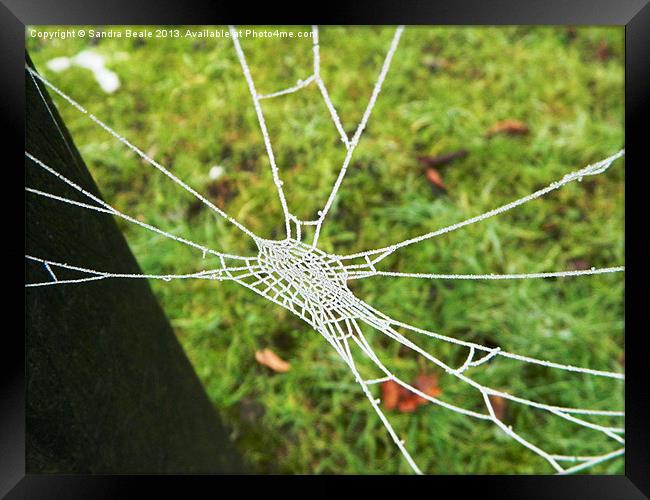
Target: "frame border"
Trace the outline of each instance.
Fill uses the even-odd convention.
[[[2,64],[0,109],[7,143],[14,145],[8,151],[11,160],[5,163],[10,170],[23,163],[24,125],[24,70],[25,26],[31,24],[222,24],[235,22],[249,24],[300,24],[317,22],[321,24],[463,24],[486,25],[527,24],[625,25],[626,40],[625,69],[625,134],[627,171],[626,194],[626,325],[641,326],[640,271],[643,245],[634,243],[636,225],[641,224],[643,185],[638,179],[643,163],[641,144],[647,140],[642,124],[650,112],[650,7],[647,0],[575,0],[569,4],[566,0],[492,0],[488,3],[477,0],[457,0],[453,2],[388,1],[346,3],[339,0],[328,2],[328,11],[316,15],[299,8],[283,10],[274,5],[260,4],[255,7],[234,3],[216,5],[208,0],[185,1],[182,5],[171,0],[147,0],[137,3],[126,0],[108,2],[72,0],[0,0],[0,40]],[[18,336],[14,329],[5,329],[5,344],[11,334],[17,345],[3,349],[3,373],[0,395],[0,494],[9,498],[100,498],[135,497],[138,493],[163,488],[167,495],[186,493],[192,487],[215,486],[210,481],[219,480],[230,486],[243,484],[234,477],[182,476],[103,476],[25,475],[25,361],[24,338]],[[496,487],[500,498],[630,498],[650,498],[650,435],[648,431],[650,388],[643,380],[647,373],[644,363],[643,329],[631,333],[625,336],[626,368],[626,427],[627,435],[625,476],[470,476],[428,476],[419,480],[432,481],[431,485],[450,487],[465,494],[473,492],[483,495]],[[353,478],[383,488],[392,487],[403,493],[404,482],[416,479],[401,476],[389,478],[372,476],[367,478]],[[10,275],[16,274],[16,291],[24,287],[23,267],[13,265]],[[18,199],[1,198],[8,206],[4,213],[14,213],[20,194],[12,189]],[[350,476],[327,479],[332,486],[349,485]],[[263,477],[259,480],[268,488],[278,478]],[[292,485],[305,480],[297,476]]]

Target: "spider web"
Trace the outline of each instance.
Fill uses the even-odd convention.
[[[380,93],[404,29],[401,25],[395,31],[360,121],[351,137],[346,132],[320,72],[319,30],[315,25],[312,29],[313,72],[291,87],[267,94],[258,93],[235,27],[229,27],[232,41],[250,93],[268,157],[274,185],[282,208],[286,237],[280,241],[261,238],[219,208],[31,68],[26,69],[46,105],[40,85],[46,86],[122,144],[254,241],[258,249],[256,256],[243,256],[219,252],[193,241],[172,234],[126,214],[85,190],[27,151],[25,155],[34,168],[41,168],[83,196],[83,202],[28,187],[28,193],[85,209],[114,216],[176,242],[218,259],[219,266],[185,274],[120,274],[50,260],[41,256],[26,255],[26,259],[44,267],[50,277],[47,281],[28,283],[25,287],[42,287],[109,279],[198,279],[234,282],[295,314],[321,334],[347,366],[393,441],[415,473],[422,472],[380,406],[381,401],[372,392],[373,386],[389,380],[433,404],[467,417],[491,422],[506,435],[548,462],[555,472],[563,474],[577,472],[624,454],[624,427],[595,423],[589,419],[623,419],[623,411],[565,407],[524,398],[480,383],[469,375],[474,370],[500,358],[560,371],[622,381],[623,374],[535,358],[447,336],[417,327],[390,317],[357,297],[346,285],[349,280],[383,276],[402,278],[471,280],[502,280],[582,276],[625,271],[623,266],[525,274],[435,274],[392,272],[377,269],[377,264],[396,251],[498,215],[585,177],[605,173],[624,153],[624,149],[603,160],[570,173],[534,193],[458,223],[379,248],[346,255],[329,254],[317,248],[319,236]],[[316,84],[345,149],[345,157],[324,206],[313,220],[300,220],[289,209],[262,108],[262,101],[294,93]],[[497,416],[491,397],[498,397],[551,415],[582,428],[605,435],[612,443],[611,449],[597,455],[583,456],[553,453],[527,439]],[[363,328],[368,328],[412,351],[476,392],[482,401],[483,411],[461,406],[427,394],[397,376],[375,352]],[[405,335],[400,330],[463,349],[464,362],[454,367],[435,356]],[[359,356],[370,362],[381,376],[370,378],[361,376]],[[314,236],[310,244],[302,241],[305,226],[314,227]],[[66,145],[70,148],[48,105],[48,111]],[[70,271],[78,277],[68,278]],[[67,278],[60,277],[64,269]]]

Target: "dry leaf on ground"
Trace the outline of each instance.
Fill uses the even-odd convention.
[[[438,386],[438,377],[434,374],[421,374],[416,377],[413,386],[425,394],[432,397],[436,397],[440,395],[442,391]],[[418,395],[413,395],[416,397],[419,404],[426,404],[427,400]]]
[[[487,131],[486,136],[489,138],[493,136],[498,134],[517,135],[525,135],[529,133],[529,129],[526,124],[518,120],[511,119],[507,119],[496,123]]]
[[[392,380],[381,383],[382,399],[384,407],[389,410],[396,409],[403,413],[410,413],[416,410],[420,406],[428,403],[428,400],[419,395],[412,392]],[[429,396],[436,397],[440,395],[443,391],[437,386],[438,380],[436,374],[420,374],[415,379],[412,384],[416,389]]]
[[[415,397],[407,397],[401,400],[398,405],[398,410],[403,413],[410,413],[416,410],[419,405],[416,399],[415,400],[416,395]]]
[[[276,372],[281,373],[287,372],[290,368],[290,364],[282,359],[270,349],[266,348],[265,349],[256,351],[255,354],[255,358],[257,362],[267,367]]]
[[[433,185],[441,189],[446,191],[446,187],[440,174],[436,169],[432,168],[427,168],[425,173],[428,181]]]
[[[395,409],[399,402],[402,391],[404,390],[403,387],[398,384],[392,380],[381,383],[382,400],[384,405],[386,409]]]
[[[418,159],[419,163],[425,167],[436,167],[445,165],[457,159],[463,158],[468,155],[468,151],[464,149],[459,150],[434,156],[429,155],[419,156]]]

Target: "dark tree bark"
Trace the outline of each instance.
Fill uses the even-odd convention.
[[[27,472],[100,473],[227,473],[243,471],[242,461],[229,440],[226,432],[146,280],[106,279],[82,284],[66,284],[26,289]],[[36,257],[105,271],[137,273],[141,271],[113,217],[26,193],[27,232],[25,253]],[[44,86],[26,71],[26,151],[93,194],[101,196]],[[26,186],[85,202],[89,200],[26,158]],[[26,261],[27,283],[51,280],[42,264]],[[59,278],[73,278],[73,272]]]

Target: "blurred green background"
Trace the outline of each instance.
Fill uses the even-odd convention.
[[[613,154],[623,146],[624,31],[619,27],[407,27],[382,91],[318,244],[325,252],[348,253],[379,247],[463,220],[546,186],[566,173]],[[230,427],[232,438],[255,471],[263,473],[406,473],[410,470],[342,361],[324,340],[296,317],[233,283],[183,280],[151,283],[212,401]],[[230,39],[182,39],[76,38],[46,40],[28,35],[27,48],[38,72],[261,237],[283,238],[282,216],[250,95]],[[611,371],[622,371],[624,275],[618,274],[561,279],[502,281],[437,281],[381,277],[350,282],[355,294],[392,317],[436,332],[543,359]],[[606,174],[588,178],[503,215],[402,250],[384,261],[383,270],[437,273],[523,273],[624,265],[624,163],[619,160]],[[106,200],[127,214],[220,251],[255,255],[254,245],[62,100],[52,96]],[[262,102],[290,210],[309,220],[325,202],[345,151],[315,84],[297,93]],[[427,473],[550,473],[549,464],[489,425],[429,404],[412,413],[386,412],[419,465]],[[361,118],[394,31],[391,27],[323,27],[320,34],[322,76],[349,136]],[[623,409],[623,383],[501,360],[482,368],[476,379],[518,395],[552,404],[600,409]],[[311,39],[245,38],[241,41],[259,92],[270,94],[312,74]],[[617,448],[608,438],[540,412],[509,403],[505,421],[548,452],[569,455],[599,454]],[[144,273],[180,273],[196,271],[208,266],[199,253],[118,220]],[[75,65],[59,73],[47,67],[52,58],[75,56],[86,49],[104,57],[107,68],[118,76],[121,85],[112,94],[101,90],[91,71]],[[376,348],[407,381],[419,373],[436,373],[430,363],[392,342],[377,342]],[[418,159],[462,150],[468,155],[438,169],[447,191],[431,186]],[[441,398],[480,411],[482,403],[440,373]],[[292,365],[288,373],[275,373],[255,361],[255,351],[268,347]],[[517,120],[528,126],[529,134],[485,136],[489,129],[502,120]],[[421,346],[458,364],[462,355],[431,340]],[[623,473],[623,458],[589,469],[593,473]],[[309,27],[283,27],[285,31],[308,31]],[[37,27],[41,31],[65,30],[61,27]],[[126,32],[127,28],[85,27]]]

